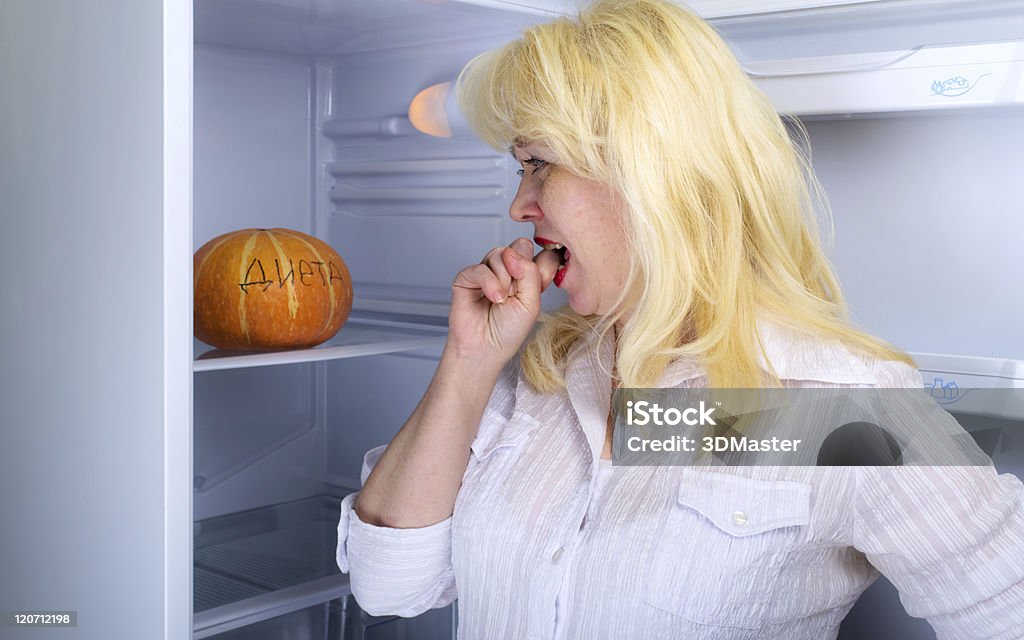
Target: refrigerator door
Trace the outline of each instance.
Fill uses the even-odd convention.
[[[115,0],[102,5],[54,0],[10,0],[0,3],[0,205],[5,221],[0,240],[0,267],[3,271],[0,406],[0,551],[4,563],[0,589],[0,610],[7,612],[74,612],[74,630],[14,629],[0,621],[0,637],[149,638],[184,639],[190,635],[190,494],[191,294],[190,181],[191,3],[159,0]]]

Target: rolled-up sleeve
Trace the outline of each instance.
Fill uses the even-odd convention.
[[[413,528],[389,528],[363,522],[352,507],[358,495],[358,491],[344,497],[341,503],[336,560],[340,570],[349,574],[352,593],[361,608],[371,615],[394,615],[411,618],[430,609],[446,606],[456,599],[457,593],[451,561],[451,517],[428,526]],[[387,446],[382,445],[365,452],[360,483],[365,484],[370,472]]]
[[[916,467],[857,467],[857,498],[855,502],[853,544],[898,589],[903,606],[911,616],[926,618],[935,630],[939,640],[1024,640],[1024,484],[1012,474],[999,474],[993,466],[924,466]]]

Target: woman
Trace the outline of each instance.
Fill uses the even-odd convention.
[[[769,102],[750,82],[713,28],[667,0],[596,1],[579,16],[533,27],[520,40],[470,61],[457,82],[463,112],[478,135],[496,149],[508,148],[524,169],[510,215],[532,227],[537,256],[528,237],[492,250],[453,281],[449,338],[428,391],[398,435],[365,456],[362,491],[343,499],[337,558],[360,605],[369,613],[412,616],[459,599],[459,638],[479,638],[831,638],[859,595],[882,571],[897,585],[909,614],[928,618],[944,638],[1024,638],[1024,488],[1016,478],[982,468],[719,467],[713,470],[666,466],[611,467],[610,395],[614,387],[921,387],[909,356],[850,326],[838,284],[816,238],[811,197],[814,176]],[[568,307],[541,316],[540,295],[553,282],[568,293]]]

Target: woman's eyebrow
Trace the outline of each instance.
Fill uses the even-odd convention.
[[[509,153],[515,161],[522,163],[522,160],[516,157],[515,152],[516,146],[513,145],[508,148]],[[527,159],[534,157],[535,154],[527,151],[527,145],[517,147],[520,149],[523,149],[527,156]],[[540,153],[545,153],[544,149],[541,147]]]

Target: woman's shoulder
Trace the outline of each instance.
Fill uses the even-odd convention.
[[[875,358],[855,352],[837,340],[832,340],[806,334],[777,323],[763,322],[758,325],[767,358],[781,380],[788,381],[799,387],[805,381],[811,387],[814,383],[863,385],[882,388],[921,388],[923,383],[917,368],[900,361]]]

